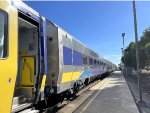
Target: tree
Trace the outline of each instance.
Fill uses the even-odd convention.
[[[136,60],[135,57],[136,55],[135,52],[136,54],[135,49],[135,43],[133,42],[131,42],[128,47],[124,50],[124,54],[122,58],[121,57],[122,62],[126,65],[124,66],[131,67],[132,67],[136,69]]]
[[[150,27],[146,29],[144,30],[146,31],[144,31],[142,36],[141,36],[139,44],[140,50],[140,58],[141,68],[143,68],[148,65],[149,65],[148,62],[150,56],[149,52],[150,54],[149,50],[150,51],[149,45],[150,47],[149,42],[150,44]]]
[[[139,55],[140,59],[140,68],[145,68],[145,66],[149,66],[150,64],[150,27],[146,29],[145,30],[140,38],[139,43],[139,54],[140,56]],[[136,49],[134,41],[133,43],[132,41],[124,51],[124,54],[122,58],[121,57],[122,62],[126,65],[125,66],[134,68],[135,70],[136,68]]]
[[[145,46],[146,58],[147,56],[146,60],[147,58],[146,66],[149,66],[150,64],[150,43],[147,43]]]

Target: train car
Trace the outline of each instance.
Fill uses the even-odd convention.
[[[49,100],[54,103],[54,100],[56,103],[57,98],[60,98],[65,95],[69,96],[79,91],[83,86],[88,84],[95,78],[111,71],[111,66],[108,61],[101,56],[100,56],[96,53],[87,47],[71,35],[58,26],[52,22],[48,20],[46,20],[46,24],[47,44],[47,70],[45,94],[49,96],[45,98],[50,98]],[[54,98],[53,94],[54,95],[56,96]]]
[[[0,102],[1,100],[0,109],[0,113],[4,113],[17,112],[21,110],[29,107],[33,105],[36,101],[38,93],[43,90],[44,93],[44,88],[41,87],[42,81],[43,76],[46,75],[45,70],[47,68],[43,68],[45,64],[44,63],[46,58],[44,58],[44,38],[45,40],[44,27],[43,29],[45,19],[41,16],[34,10],[26,5],[22,2],[17,0],[2,0],[4,1],[0,1],[0,73],[1,77],[0,82]]]
[[[97,77],[103,74],[114,70],[114,64],[113,64],[97,54],[58,26],[52,22],[46,19],[37,12],[19,0],[4,0],[0,2],[0,66],[0,73],[1,77],[0,82],[0,101],[4,103],[0,103],[0,113],[30,112],[28,111],[40,112],[33,109],[42,109],[43,107],[51,105],[71,96],[72,94],[76,94],[82,87],[88,84]]]

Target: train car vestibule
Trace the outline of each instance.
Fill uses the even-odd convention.
[[[32,102],[33,103],[35,96],[35,89],[36,79],[38,75],[38,57],[39,59],[38,52],[38,26],[34,25],[33,23],[29,22],[26,20],[19,17],[18,20],[18,71],[15,88],[13,102],[12,108],[12,112],[15,111],[19,110],[19,106],[25,105],[25,107],[30,106]]]

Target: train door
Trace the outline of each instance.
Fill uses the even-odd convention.
[[[17,15],[17,10],[8,3],[7,2],[7,1],[2,0],[4,1],[0,1],[0,103],[0,113],[10,113],[12,100],[13,96],[14,88],[16,79],[17,71],[17,33],[17,25],[18,27],[17,19],[18,13]]]
[[[32,106],[33,103],[35,99],[36,88],[36,84],[38,76],[39,68],[39,28],[39,23],[35,20],[20,12],[18,12],[18,71],[17,78],[16,82],[14,95],[12,108],[12,112],[17,112],[29,107]]]

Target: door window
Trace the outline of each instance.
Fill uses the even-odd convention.
[[[7,13],[1,10],[0,11],[0,59],[8,57],[7,56],[7,45],[8,47],[7,42],[7,38],[8,34],[7,36],[8,32],[8,22],[6,21],[8,21],[7,17]]]

